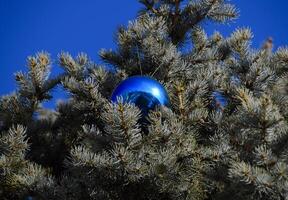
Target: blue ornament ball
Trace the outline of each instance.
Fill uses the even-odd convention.
[[[111,97],[111,101],[115,103],[117,102],[117,97],[122,97],[124,102],[129,103],[134,103],[141,111],[144,116],[148,114],[149,111],[154,109],[158,105],[163,105],[169,107],[170,103],[168,95],[164,87],[157,81],[147,76],[132,76],[121,82],[116,88],[113,92]]]

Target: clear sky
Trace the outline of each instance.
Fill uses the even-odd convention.
[[[108,1],[102,0],[16,0],[0,0],[0,95],[7,94],[16,89],[13,73],[20,70],[25,71],[26,57],[42,50],[48,51],[54,61],[57,59],[57,54],[63,51],[67,51],[76,56],[78,52],[86,52],[92,60],[99,61],[98,52],[101,48],[114,48],[115,44],[114,33],[119,25],[126,25],[129,20],[133,20],[136,16],[140,5],[137,0],[112,0]],[[288,0],[230,0],[236,5],[240,11],[240,18],[229,25],[212,25],[208,23],[204,24],[205,28],[210,35],[216,29],[226,36],[238,27],[250,27],[254,34],[253,47],[259,47],[268,36],[274,37],[275,48],[288,44]],[[53,74],[57,73],[59,69],[56,65],[53,65]],[[62,96],[59,92],[55,92],[56,99]]]

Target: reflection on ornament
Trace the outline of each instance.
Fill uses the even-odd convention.
[[[149,111],[154,109],[158,105],[163,105],[168,107],[170,103],[168,95],[164,87],[157,81],[147,76],[132,76],[121,82],[113,92],[111,99],[112,102],[117,102],[117,97],[122,97],[125,102],[129,103],[133,103],[141,110],[143,115],[147,115]]]

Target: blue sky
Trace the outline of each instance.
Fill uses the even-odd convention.
[[[16,89],[13,73],[20,70],[25,71],[26,57],[39,51],[44,50],[50,53],[53,60],[57,60],[57,54],[63,51],[67,51],[74,55],[80,52],[86,52],[92,60],[99,61],[98,52],[101,48],[115,48],[115,42],[114,33],[119,25],[125,25],[136,17],[137,12],[141,5],[135,0],[127,0],[123,1],[115,0],[106,1],[88,0],[11,0],[0,0],[0,95],[7,94]],[[253,46],[258,48],[266,38],[270,36],[274,38],[275,48],[288,45],[288,0],[230,0],[240,9],[240,18],[234,22],[228,25],[214,25],[207,23],[203,24],[205,28],[210,35],[214,30],[218,30],[226,36],[238,27],[250,27],[254,33]],[[60,72],[55,64],[53,67],[53,74]],[[58,99],[62,96],[59,92],[55,92]]]

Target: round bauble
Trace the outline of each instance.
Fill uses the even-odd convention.
[[[132,76],[121,82],[112,93],[111,100],[113,102],[117,102],[117,97],[122,97],[124,102],[129,103],[133,103],[141,110],[142,114],[147,115],[149,111],[154,109],[156,106],[161,105],[168,107],[170,103],[168,95],[164,87],[159,82],[152,78],[148,76]]]

